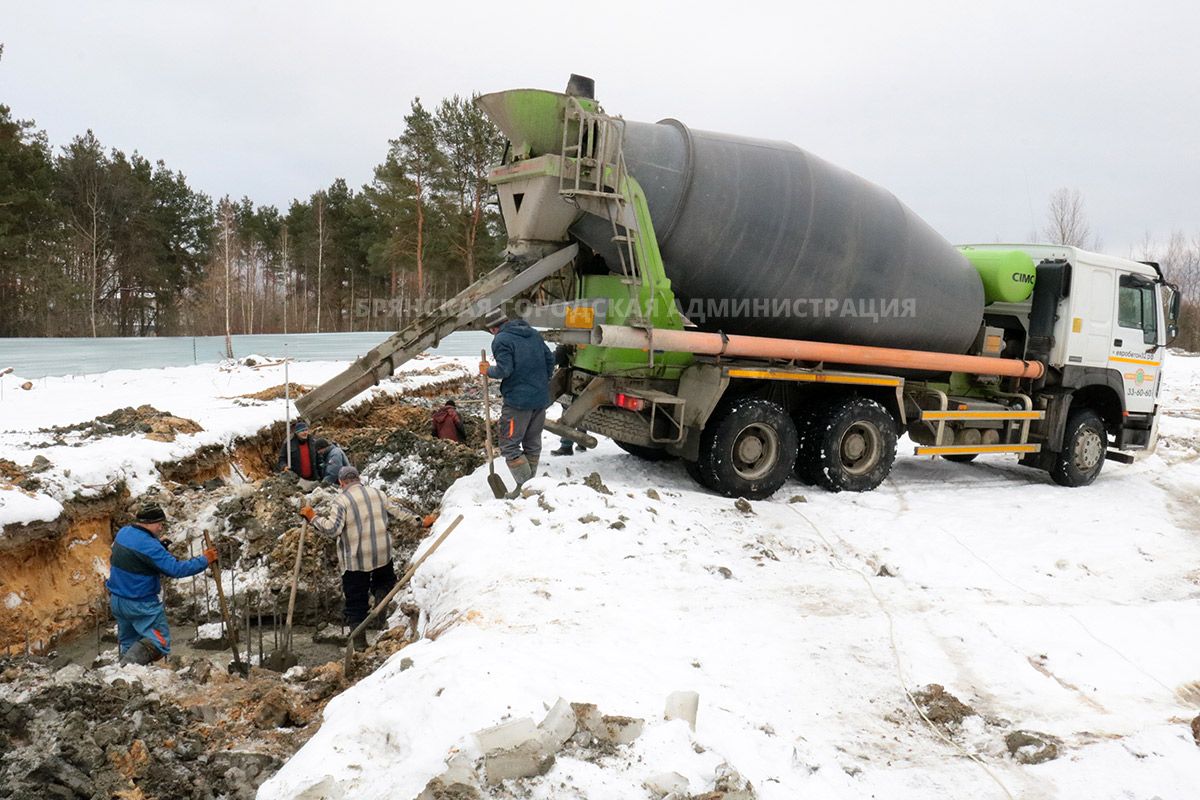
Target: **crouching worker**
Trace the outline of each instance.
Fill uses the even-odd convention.
[[[404,515],[380,490],[362,484],[357,469],[346,465],[339,472],[340,494],[333,500],[326,514],[318,515],[312,507],[306,506],[299,511],[319,534],[337,538],[337,551],[345,602],[344,617],[351,631],[365,620],[369,610],[368,600],[371,595],[377,605],[397,583],[392,561],[392,542],[388,530],[388,518]],[[359,650],[367,648],[366,635],[362,631],[353,644]]]
[[[323,438],[318,438],[315,443],[320,458],[324,466],[323,478],[322,483],[333,485],[338,483],[340,471],[344,466],[350,466],[350,462],[341,447]]]
[[[118,636],[121,664],[148,664],[170,654],[170,633],[164,606],[160,598],[160,576],[183,578],[203,572],[210,563],[217,560],[217,551],[213,548],[192,559],[181,561],[172,556],[158,538],[166,523],[165,513],[157,504],[148,504],[138,511],[135,522],[120,529],[112,544],[110,576],[106,583],[110,596],[110,606],[118,625]]]

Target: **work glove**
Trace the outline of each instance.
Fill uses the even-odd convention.
[[[479,364],[479,374],[487,376],[490,364],[486,361],[481,361]]]
[[[204,549],[203,554],[210,565],[218,560],[218,552],[216,547]]]
[[[310,506],[306,505],[300,509],[299,513],[307,520],[311,522],[315,516],[315,510]]]
[[[438,513],[430,513],[423,518],[421,523],[423,528],[431,528],[435,523],[439,516]]]

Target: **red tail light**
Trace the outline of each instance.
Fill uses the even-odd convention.
[[[645,399],[621,393],[616,393],[614,400],[614,404],[618,407],[633,411],[641,411],[645,405]]]

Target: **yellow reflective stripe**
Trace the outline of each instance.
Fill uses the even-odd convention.
[[[1123,363],[1127,363],[1154,366],[1160,366],[1160,362],[1152,360],[1127,358],[1122,357],[1110,356],[1108,360]]]
[[[823,373],[793,373],[777,372],[766,370],[730,369],[727,374],[731,377],[764,379],[771,380],[784,380],[837,383],[864,385],[899,386],[901,383],[900,379],[863,376],[835,375]]]
[[[976,445],[920,447],[915,448],[915,455],[978,454],[1011,453],[1029,453],[1040,452],[1040,444],[1028,444],[1022,445],[1015,444],[1011,445]]]
[[[980,410],[952,411],[921,411],[921,418],[927,420],[1014,420],[1029,419],[1038,420],[1044,418],[1045,411],[1021,411],[999,412]]]

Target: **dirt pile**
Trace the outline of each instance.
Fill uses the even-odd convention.
[[[54,434],[53,444],[65,444],[70,434],[78,434],[77,438],[85,439],[142,434],[149,439],[166,442],[174,441],[177,434],[197,433],[203,430],[196,422],[173,415],[169,412],[160,411],[149,405],[144,405],[137,407],[125,407],[98,417],[93,420],[72,425],[41,428],[41,432]]]
[[[90,671],[73,665],[54,673],[45,664],[0,662],[0,795],[18,800],[52,798],[196,798],[252,798],[258,786],[315,732],[325,702],[344,686],[337,665],[328,665],[288,678],[255,668],[247,680],[230,677],[203,659],[174,671],[164,668],[119,668],[110,666]]]
[[[312,389],[307,386],[291,382],[252,393],[239,395],[239,399],[266,401],[284,399],[286,395],[294,399],[302,396]]]

